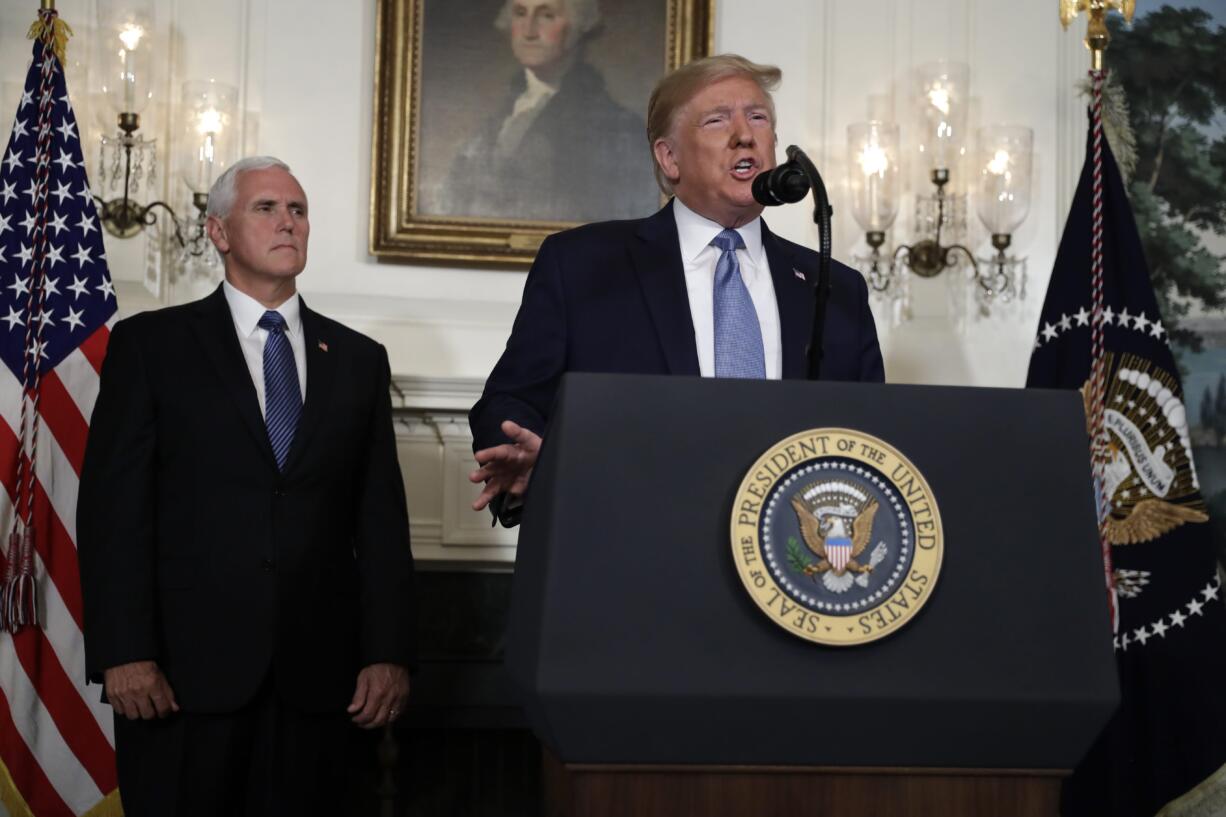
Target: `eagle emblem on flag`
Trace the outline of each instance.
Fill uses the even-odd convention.
[[[1110,372],[1103,421],[1109,437],[1102,472],[1106,536],[1112,546],[1141,544],[1155,539],[1187,523],[1204,523],[1208,521],[1192,458],[1187,419],[1178,384],[1172,375],[1139,355],[1125,354],[1116,362],[1113,355],[1107,354],[1107,367]],[[1081,388],[1089,418],[1089,386]]]

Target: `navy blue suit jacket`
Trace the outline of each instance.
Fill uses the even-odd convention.
[[[483,395],[469,414],[475,450],[507,442],[499,424],[508,419],[543,435],[561,376],[567,371],[700,376],[697,350],[672,202],[647,219],[593,223],[550,236],[541,246],[527,279],[522,300],[506,349],[487,380]],[[863,276],[843,265],[832,261],[830,295],[824,330],[823,380],[883,381],[883,364]],[[774,235],[762,222],[762,240],[769,263],[780,316],[783,378],[804,379],[807,374],[806,352],[812,331],[814,288],[820,259],[815,252]]]

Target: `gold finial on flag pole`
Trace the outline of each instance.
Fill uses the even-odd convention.
[[[53,50],[60,62],[64,63],[67,41],[73,34],[71,28],[57,15],[55,8],[55,0],[40,0],[40,12],[28,31],[27,38],[33,40],[50,37]]]
[[[1106,14],[1113,10],[1122,13],[1127,23],[1131,24],[1135,8],[1135,0],[1059,0],[1061,24],[1066,30],[1073,19],[1081,12],[1087,12],[1089,16],[1087,34],[1083,41],[1092,54],[1092,70],[1103,71],[1103,56],[1110,40],[1110,34],[1106,25]]]

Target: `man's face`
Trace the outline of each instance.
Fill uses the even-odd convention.
[[[294,278],[306,265],[309,228],[306,194],[292,175],[278,167],[241,172],[236,181],[236,198],[228,214],[223,218],[212,217],[209,221],[209,235],[226,259],[226,271],[236,284],[249,283],[257,285]]]
[[[747,77],[728,77],[703,88],[677,113],[670,136],[658,140],[653,147],[658,163],[673,186],[676,196],[693,211],[727,227],[738,227],[759,215],[764,207],[754,201],[751,190],[752,180],[756,175],[775,166],[775,137],[768,99],[757,83]]]
[[[510,28],[512,49],[517,59],[525,67],[547,72],[561,61],[567,53],[570,21],[564,0],[513,0],[510,13]]]

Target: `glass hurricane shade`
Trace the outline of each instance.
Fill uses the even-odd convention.
[[[976,161],[979,169],[979,177],[976,192],[976,211],[986,229],[993,234],[1013,234],[1024,220],[1029,208],[1033,134],[1029,127],[1009,125],[991,125],[980,128],[977,133]]]
[[[237,90],[232,86],[210,80],[205,81],[195,80],[184,83],[182,93],[182,138],[179,159],[180,177],[193,193],[207,193],[215,180],[235,160],[236,138],[234,131]]]
[[[151,86],[151,28],[146,19],[138,15],[123,16],[103,29],[102,49],[103,73],[103,89],[113,113],[140,113],[144,111],[152,95]]]
[[[848,150],[848,183],[852,206],[853,217],[865,232],[885,231],[891,226],[897,214],[899,191],[898,187],[899,169],[899,126],[893,123],[871,121],[851,124],[847,128]]]
[[[940,61],[923,65],[919,70],[915,100],[917,121],[917,146],[927,170],[953,169],[964,149],[969,85],[969,67],[965,64]]]

